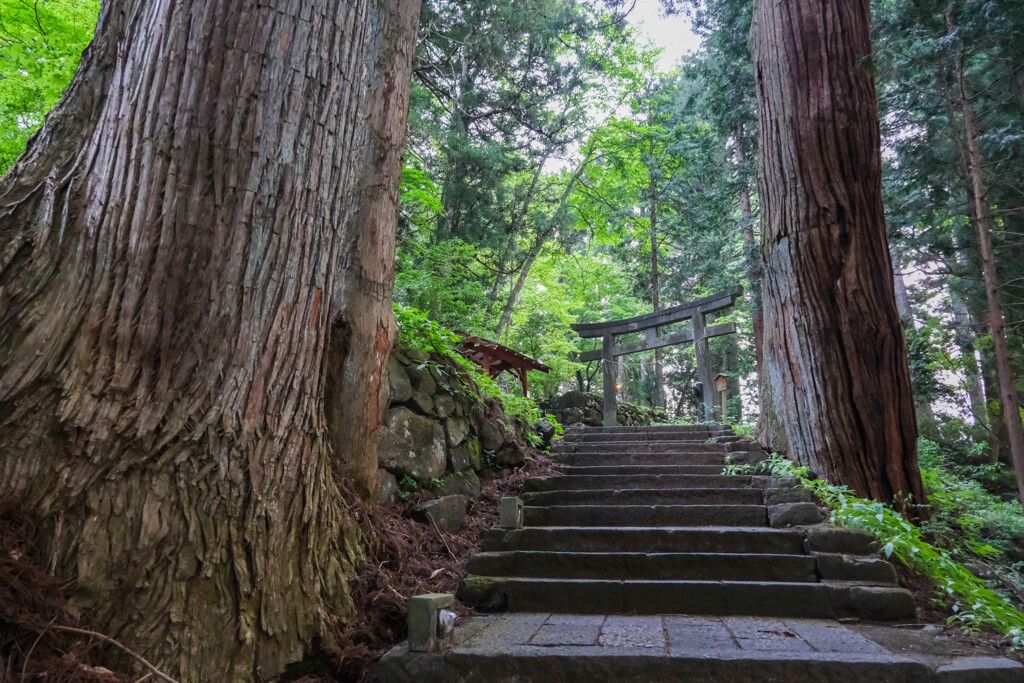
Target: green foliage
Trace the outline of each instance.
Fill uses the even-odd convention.
[[[1005,554],[1014,550],[1016,541],[1024,537],[1024,520],[1019,503],[1005,500],[987,491],[978,479],[994,478],[1005,472],[1005,466],[998,464],[987,464],[969,468],[956,468],[968,472],[970,476],[961,476],[945,468],[945,454],[939,445],[925,439],[919,439],[919,459],[933,517],[924,529],[957,555],[966,558],[973,556],[984,558]]]
[[[933,582],[941,593],[937,598],[951,604],[954,613],[949,622],[971,631],[986,627],[1005,634],[1013,647],[1024,647],[1024,614],[1014,608],[1002,597],[989,588],[984,581],[954,559],[955,552],[938,547],[925,540],[923,530],[906,520],[892,508],[881,503],[856,497],[848,487],[808,478],[808,471],[779,456],[774,456],[761,464],[759,471],[775,476],[799,476],[802,485],[813,491],[818,498],[832,509],[831,521],[835,524],[869,532],[877,538],[886,557],[895,558]],[[929,500],[939,511],[949,504],[947,500],[933,493]],[[976,554],[998,552],[995,548],[980,546],[973,549]],[[1024,524],[1024,518],[1016,511],[1017,524]]]
[[[45,116],[57,102],[73,76],[82,52],[92,39],[101,0],[50,0],[43,2],[31,2],[27,0],[0,0],[0,174],[6,171],[21,153],[29,136],[42,125]]]
[[[435,354],[445,359],[449,365],[434,364],[441,374],[448,377],[451,383],[448,387],[481,396],[499,399],[507,414],[520,417],[531,425],[542,419],[558,424],[554,416],[543,414],[532,399],[505,392],[498,382],[485,373],[480,366],[458,353],[457,345],[461,340],[460,336],[437,322],[430,319],[427,314],[417,309],[395,303],[394,308],[399,330],[397,344],[400,348]]]

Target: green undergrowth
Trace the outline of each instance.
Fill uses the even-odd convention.
[[[1015,649],[1024,649],[1024,615],[959,561],[973,556],[989,558],[1004,551],[981,534],[986,519],[1004,534],[1012,534],[1014,530],[1024,528],[1024,516],[996,497],[986,493],[940,469],[922,468],[934,519],[922,528],[906,520],[889,505],[855,496],[848,487],[835,485],[811,477],[809,470],[776,454],[755,468],[745,465],[728,464],[725,469],[726,474],[752,473],[795,477],[832,510],[831,522],[839,526],[863,530],[876,536],[886,557],[897,559],[919,575],[929,580],[937,589],[936,601],[949,606],[953,612],[948,622],[970,632],[992,629],[1006,636],[1008,644]],[[939,547],[926,540],[926,532],[949,547]],[[946,529],[946,534],[935,533],[932,529]],[[972,517],[972,511],[983,516]]]
[[[554,425],[559,436],[563,433],[563,429],[553,415],[545,414],[532,399],[506,392],[496,380],[483,371],[479,365],[461,355],[457,348],[462,338],[456,333],[428,317],[427,313],[415,308],[395,303],[394,308],[398,329],[398,348],[439,355],[461,371],[453,374],[450,366],[431,360],[426,361],[425,365],[432,364],[454,384],[448,388],[458,392],[470,392],[482,398],[494,398],[501,401],[506,414],[520,417],[531,425],[545,419]],[[540,436],[531,432],[526,432],[523,437],[534,447],[540,445]]]

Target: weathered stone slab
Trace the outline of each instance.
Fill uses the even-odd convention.
[[[736,639],[740,649],[788,652],[811,652],[812,648],[781,621],[769,618],[727,617],[722,620]]]
[[[379,438],[378,459],[380,466],[392,472],[399,478],[407,475],[420,482],[425,482],[444,473],[446,462],[446,443],[443,429],[439,423],[429,418],[417,415],[407,408],[401,406],[390,410],[384,416]]]
[[[768,514],[770,525],[775,528],[787,528],[792,526],[811,525],[822,522],[822,516],[815,503],[802,502],[774,504],[768,508]]]
[[[823,580],[868,582],[886,585],[896,585],[897,577],[894,566],[889,562],[875,557],[867,557],[860,555],[847,555],[835,553],[815,553],[818,568],[818,572]]]
[[[473,470],[469,469],[464,471],[449,475],[443,478],[441,485],[435,489],[435,493],[439,496],[461,495],[471,500],[475,499],[480,495],[481,489],[481,483],[479,477]]]
[[[803,620],[785,620],[786,626],[816,650],[822,652],[842,652],[864,654],[877,654],[888,653],[881,646],[859,634],[854,632],[835,622]]]
[[[672,653],[700,650],[738,649],[738,645],[730,632],[718,618],[667,616],[664,619],[665,629]]]
[[[604,616],[582,615],[563,615],[559,614],[550,616],[528,643],[537,646],[580,645],[595,645],[605,618]]]
[[[421,515],[434,524],[441,532],[454,533],[460,530],[465,520],[468,500],[464,495],[447,495],[442,497],[424,502],[414,508],[415,512]]]
[[[408,376],[400,362],[393,356],[389,357],[387,369],[388,373],[389,401],[392,403],[401,403],[409,400],[412,395],[412,386]]]
[[[445,420],[445,429],[449,446],[454,447],[458,446],[464,442],[469,434],[470,428],[468,419],[464,418],[454,417]]]
[[[397,480],[395,476],[386,470],[380,469],[378,473],[377,502],[382,503],[393,501],[399,490]]]
[[[832,600],[839,616],[855,616],[862,619],[877,621],[890,621],[913,620],[916,615],[916,605],[912,594],[906,589],[894,587],[862,586],[849,585],[829,585],[832,595]]]
[[[771,488],[766,490],[765,495],[765,502],[769,505],[775,505],[785,503],[808,502],[813,502],[813,497],[811,491],[802,487],[785,487],[783,488]]]
[[[638,647],[662,650],[667,647],[667,643],[664,624],[660,616],[636,617],[609,616],[605,620],[599,637],[598,644],[606,647]]]
[[[816,552],[858,554],[862,555],[873,554],[878,551],[877,543],[872,535],[862,531],[824,526],[805,530],[805,547],[808,552]]]
[[[439,393],[433,397],[435,414],[441,418],[446,418],[454,413],[456,409],[456,403],[454,398],[448,393]]]

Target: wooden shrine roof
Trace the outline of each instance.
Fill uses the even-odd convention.
[[[486,364],[492,374],[496,374],[505,370],[537,370],[546,373],[550,372],[550,368],[539,361],[498,343],[469,335],[462,335],[463,340],[460,346],[461,353],[478,364],[485,365],[484,359],[489,358],[490,362]]]

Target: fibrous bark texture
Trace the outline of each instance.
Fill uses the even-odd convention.
[[[852,486],[860,495],[884,501],[924,500],[916,454],[917,431],[902,326],[896,309],[881,197],[880,143],[874,84],[866,60],[870,55],[868,0],[760,0],[756,7],[754,43],[761,129],[760,198],[763,217],[764,296],[766,336],[773,347],[768,354],[774,403],[786,431],[790,454],[832,481]]]
[[[90,609],[104,630],[184,681],[269,679],[330,635],[329,623],[352,612],[346,584],[359,546],[333,478],[336,463],[348,471],[368,470],[361,449],[337,447],[349,438],[367,439],[380,415],[376,395],[392,335],[390,297],[396,190],[402,141],[418,0],[138,0],[104,3],[94,41],[64,97],[0,187],[0,495],[40,522],[41,542],[51,550],[57,573],[75,581],[77,603]],[[330,413],[328,386],[348,406]],[[332,460],[331,442],[344,457]]]

